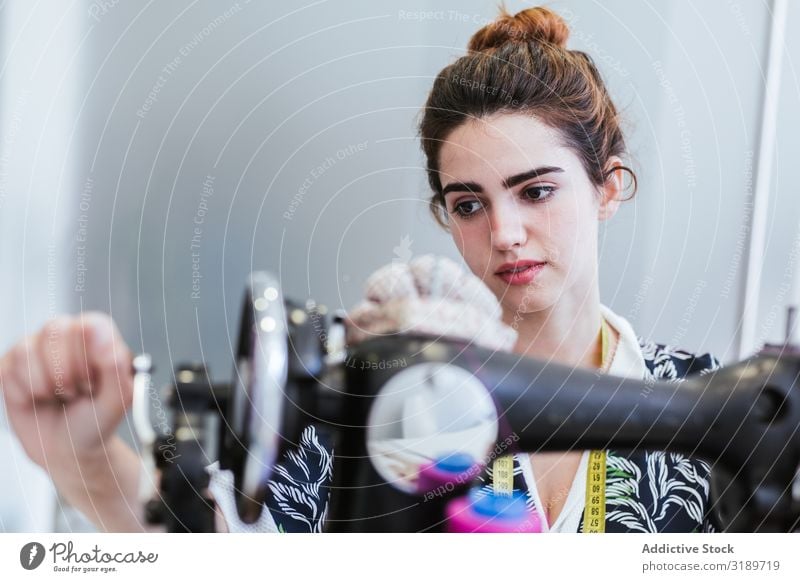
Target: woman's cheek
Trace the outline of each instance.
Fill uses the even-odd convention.
[[[462,257],[466,258],[467,252],[467,247],[466,242],[464,238],[464,234],[460,226],[456,221],[451,219],[450,224],[450,232],[453,239],[455,245]]]
[[[473,273],[479,274],[489,266],[482,264],[487,261],[487,254],[488,250],[487,243],[482,239],[482,235],[478,229],[463,226],[454,220],[451,224],[451,232],[454,243],[459,252]]]

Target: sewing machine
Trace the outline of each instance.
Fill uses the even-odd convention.
[[[259,518],[273,466],[287,448],[298,442],[303,427],[314,423],[335,436],[334,479],[326,531],[442,531],[444,504],[465,491],[455,486],[432,498],[420,488],[419,475],[424,462],[456,453],[478,460],[489,458],[499,444],[511,445],[506,452],[597,449],[674,451],[702,458],[712,464],[712,500],[715,513],[726,531],[789,532],[799,527],[798,470],[800,466],[800,349],[792,345],[769,345],[750,358],[707,375],[691,377],[679,384],[621,378],[484,349],[465,341],[415,334],[380,337],[346,348],[342,313],[328,317],[313,300],[301,305],[283,297],[277,279],[263,271],[250,276],[243,303],[233,382],[211,385],[203,365],[179,367],[167,398],[175,415],[170,436],[154,434],[149,422],[150,360],[144,355],[136,360],[134,415],[141,440],[155,454],[151,464],[162,472],[160,499],[150,502],[150,520],[163,522],[169,531],[213,531],[213,509],[204,491],[209,479],[203,468],[217,455],[221,467],[233,471],[238,513],[247,524]]]

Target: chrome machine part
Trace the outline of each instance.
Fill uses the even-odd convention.
[[[240,517],[245,523],[253,523],[260,516],[267,491],[267,482],[281,450],[282,424],[288,369],[288,337],[286,311],[278,280],[267,272],[253,272],[250,277],[245,293],[241,317],[240,332],[228,412],[228,425],[223,438],[220,460],[221,468],[233,470],[237,507]]]
[[[156,483],[156,461],[153,447],[157,436],[150,419],[151,399],[153,395],[152,378],[153,365],[151,356],[147,353],[137,354],[133,361],[133,397],[132,414],[135,431],[140,444],[143,470],[140,475],[139,496],[142,501],[147,502],[152,498],[157,490]]]
[[[498,436],[498,421],[497,412],[489,392],[479,379],[462,367],[447,363],[421,363],[398,372],[382,387],[370,411],[367,427],[367,447],[372,465],[389,484],[407,493],[414,493],[418,488],[418,479],[422,465],[455,455],[466,456],[479,465],[485,464]]]

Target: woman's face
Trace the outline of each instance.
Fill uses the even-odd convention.
[[[596,285],[598,220],[611,217],[618,203],[604,204],[574,151],[563,145],[558,132],[532,116],[506,113],[469,121],[453,131],[442,145],[439,162],[441,180],[452,235],[456,245],[472,272],[484,281],[502,304],[505,322],[513,323],[515,316],[548,308],[561,300],[576,306],[592,297],[591,286]],[[511,278],[497,274],[502,265],[517,261],[534,261],[540,265],[525,273]]]

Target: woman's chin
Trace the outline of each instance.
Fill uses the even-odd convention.
[[[544,289],[531,285],[524,287],[507,288],[504,295],[499,298],[504,314],[504,321],[508,322],[512,321],[516,318],[518,320],[526,315],[545,310],[557,303],[556,298],[550,296],[550,294]]]

